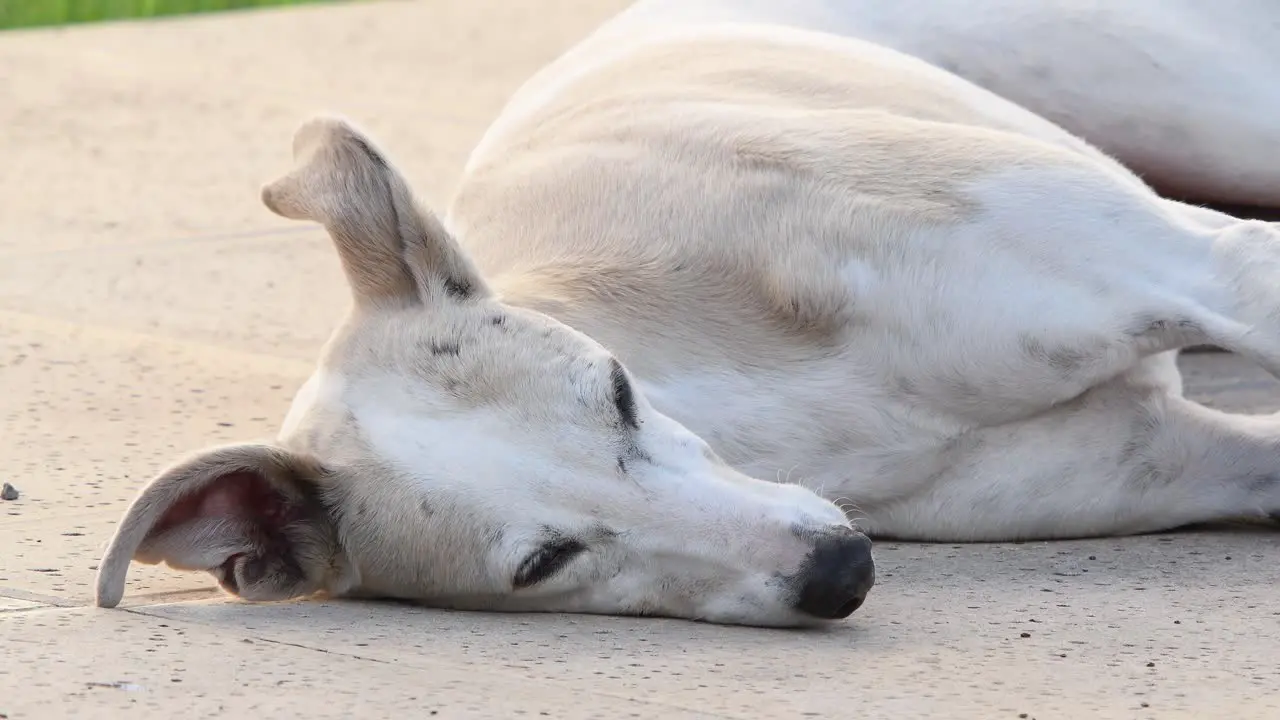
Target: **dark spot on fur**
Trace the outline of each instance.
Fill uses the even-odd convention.
[[[1039,338],[1029,335],[1024,335],[1019,338],[1019,344],[1024,354],[1033,360],[1047,365],[1062,375],[1072,375],[1091,359],[1094,353],[1076,347],[1067,347],[1049,348]]]
[[[429,500],[424,499],[419,502],[419,508],[423,515],[429,518],[433,516],[435,512]]]
[[[367,503],[363,501],[359,501],[357,505],[356,514],[358,516],[363,516],[368,514],[368,507]]]
[[[595,525],[591,531],[591,537],[600,539],[601,540],[611,540],[616,538],[618,533],[609,527],[602,525]]]
[[[638,418],[634,395],[631,383],[620,363],[614,357],[610,359],[611,374],[611,381],[613,400],[624,424],[633,429],[638,429]]]
[[[1130,474],[1130,482],[1139,487],[1148,487],[1167,482],[1170,478],[1170,473],[1151,460],[1143,459],[1138,461]]]
[[[1166,336],[1172,334],[1178,339],[1184,341],[1199,340],[1203,335],[1203,330],[1197,323],[1185,318],[1170,319],[1147,316],[1139,316],[1127,332],[1128,336],[1138,339],[1153,336]]]
[[[1051,353],[1048,362],[1051,367],[1065,374],[1071,374],[1076,372],[1092,358],[1093,354],[1086,351],[1075,349],[1061,348]]]
[[[652,463],[652,458],[643,450],[638,445],[630,433],[626,433],[623,438],[623,444],[616,458],[617,467],[621,473],[625,474],[629,471],[630,463],[636,462],[643,463]]]
[[[490,325],[495,326],[501,327],[505,327],[506,319],[505,315],[496,315],[490,317],[488,321]]]
[[[897,377],[894,381],[894,386],[898,394],[912,396],[918,394],[918,389],[914,380],[906,377]]]
[[[444,341],[432,340],[429,346],[431,353],[438,356],[441,355],[458,356],[460,353],[460,346],[459,342],[455,340],[449,341]]]
[[[492,547],[497,545],[502,541],[505,532],[505,528],[501,526],[495,526],[486,531],[484,539],[485,546]]]
[[[455,278],[446,278],[444,282],[444,288],[446,293],[451,297],[455,299],[466,299],[472,296],[473,288],[469,281]]]
[[[521,562],[512,581],[513,586],[518,589],[532,586],[549,578],[562,569],[580,554],[586,551],[587,547],[581,540],[552,531],[548,533],[549,537],[544,543]]]
[[[389,165],[385,158],[368,143],[364,138],[356,136],[352,138],[357,147],[363,152],[376,164],[384,169],[389,169]]]
[[[652,463],[652,457],[638,446],[632,443],[628,450],[628,456],[634,460],[645,463]]]
[[[1269,493],[1274,492],[1275,488],[1280,485],[1280,476],[1272,472],[1252,477],[1248,483],[1249,492],[1254,493]],[[1276,518],[1277,514],[1272,512],[1271,517]]]
[[[980,404],[987,398],[987,393],[970,379],[962,375],[956,375],[949,377],[946,381],[946,386],[958,401],[967,405]]]

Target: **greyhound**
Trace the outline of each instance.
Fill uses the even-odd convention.
[[[1268,518],[1280,511],[1280,418],[1225,414],[1184,399],[1175,354],[1189,344],[1218,344],[1280,373],[1280,228],[1161,197],[1139,176],[1082,137],[944,68],[882,44],[806,26],[819,2],[758,16],[752,2],[644,0],[536,74],[517,92],[475,149],[443,220],[420,203],[387,154],[349,120],[325,115],[304,123],[294,137],[295,168],[262,189],[262,202],[278,215],[325,226],[342,262],[354,301],[286,415],[276,442],[213,447],[179,460],[144,486],[125,514],[99,568],[97,604],[117,605],[131,560],[210,572],[226,591],[252,602],[312,596],[394,598],[455,609],[657,615],[731,624],[800,627],[846,618],[863,603],[876,578],[870,537],[959,542],[1125,535],[1229,518]],[[1130,24],[1100,29],[1124,38]]]

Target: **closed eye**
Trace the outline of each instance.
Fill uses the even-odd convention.
[[[611,371],[611,380],[612,399],[624,425],[632,429],[638,429],[639,425],[634,394],[629,378],[619,362],[615,359],[610,359]]]
[[[530,587],[546,580],[562,569],[577,556],[586,551],[587,547],[583,542],[574,538],[560,537],[547,542],[528,556],[519,566],[513,579],[513,586],[517,589]]]

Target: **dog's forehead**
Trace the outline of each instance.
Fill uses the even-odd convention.
[[[315,372],[298,392],[280,433],[283,441],[325,459],[368,457],[368,415],[448,415],[501,408],[505,411],[549,421],[592,424],[600,413],[607,413],[607,404],[592,400],[606,397],[611,354],[579,333],[540,314],[498,306],[443,313],[396,313],[351,319],[334,337]]]
[[[430,376],[441,371],[465,369],[472,373],[499,374],[528,363],[543,363],[568,358],[597,358],[607,354],[587,337],[541,314],[491,303],[472,307],[395,312],[370,315],[354,320],[333,344],[327,363],[345,374],[356,376],[383,373],[391,369],[407,376]]]

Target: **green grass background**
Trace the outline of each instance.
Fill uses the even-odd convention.
[[[270,6],[291,5],[334,0],[0,0],[0,29],[79,23],[116,19],[136,18]]]

